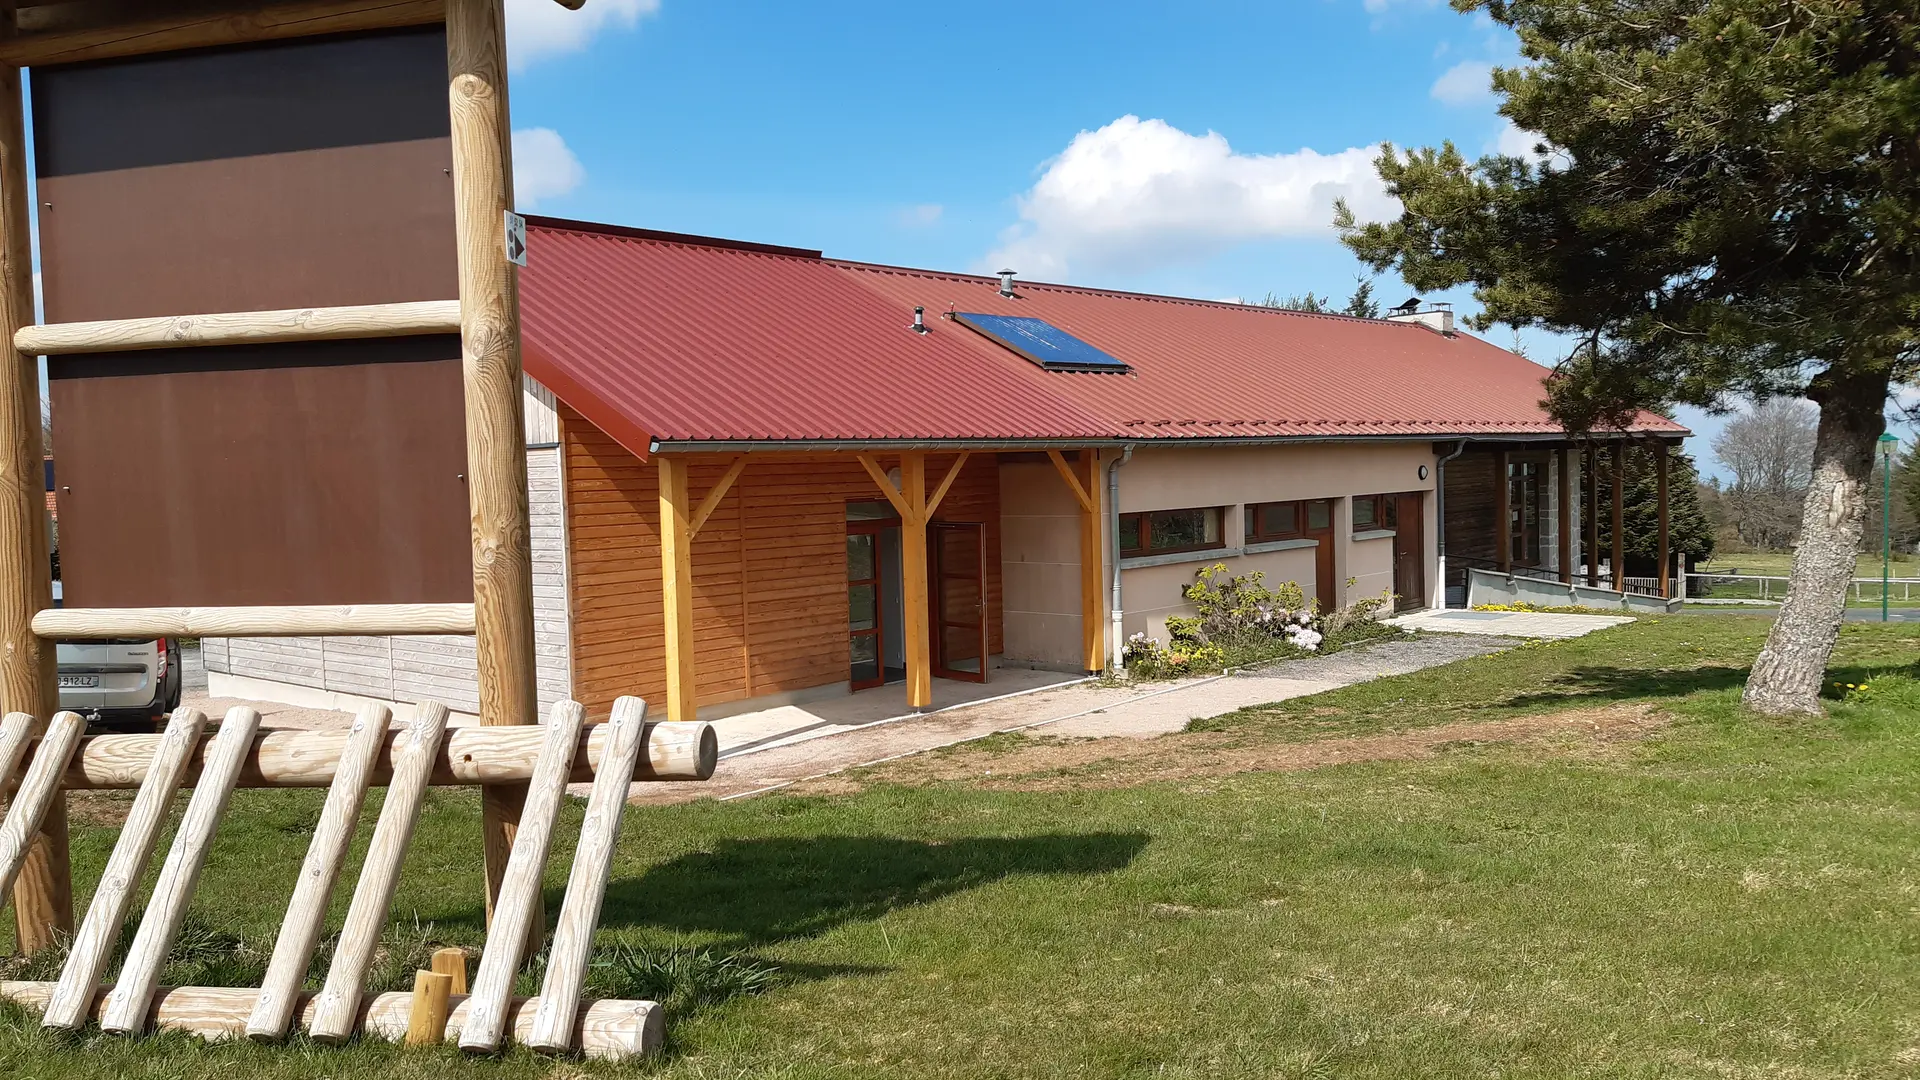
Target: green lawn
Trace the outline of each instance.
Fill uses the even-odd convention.
[[[1612,747],[1460,745],[1432,759],[1137,785],[1018,791],[876,783],[857,793],[638,809],[629,816],[602,935],[648,951],[644,962],[600,969],[601,985],[669,994],[669,1052],[657,1062],[622,1069],[511,1053],[490,1061],[362,1043],[343,1050],[202,1045],[186,1038],[48,1040],[17,1010],[0,1014],[0,1076],[422,1078],[653,1075],[676,1077],[1903,1077],[1920,1067],[1920,879],[1913,838],[1920,833],[1920,627],[1848,625],[1832,679],[1871,687],[1834,701],[1831,719],[1790,724],[1750,719],[1736,709],[1741,672],[1768,625],[1762,618],[1675,616],[1244,712],[1164,746],[1303,739],[1654,700],[1675,722],[1650,741]],[[313,821],[318,794],[251,792],[237,798],[196,906],[202,949],[170,977],[245,981],[256,953],[217,939],[268,940]],[[431,941],[478,942],[476,800],[440,792],[429,806],[399,894],[393,979]],[[113,836],[109,826],[75,821],[77,879],[89,888]],[[556,902],[569,852],[561,847],[548,874]]]

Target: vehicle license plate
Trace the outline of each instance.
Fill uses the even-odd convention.
[[[96,674],[89,674],[85,675],[59,675],[58,680],[58,688],[97,688],[100,684],[100,676]]]

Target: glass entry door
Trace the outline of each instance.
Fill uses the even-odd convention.
[[[984,535],[982,525],[938,522],[929,525],[930,562],[934,673],[940,677],[985,683],[988,651]]]
[[[885,668],[880,581],[879,530],[850,524],[847,539],[847,577],[850,649],[850,686],[856,690],[884,685]]]

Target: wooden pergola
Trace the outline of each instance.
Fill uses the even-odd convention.
[[[720,478],[696,501],[688,481],[688,454],[655,453],[659,479],[661,561],[668,719],[695,720],[698,697],[694,639],[692,542],[749,463],[752,454],[737,455]],[[961,449],[929,491],[928,451],[839,451],[857,460],[901,520],[904,636],[908,707],[918,710],[931,706],[933,667],[930,650],[928,527],[974,450]],[[1059,449],[1050,449],[1047,455],[1074,497],[1078,509],[1081,580],[1082,652],[1086,672],[1098,672],[1106,666],[1104,590],[1102,586],[1102,501],[1096,450],[1083,449],[1071,460]],[[897,458],[900,479],[897,484],[882,464],[887,458]]]
[[[536,715],[530,551],[515,271],[503,246],[502,221],[513,208],[503,0],[182,0],[141,4],[21,0],[0,10],[0,328],[16,345],[15,363],[0,366],[0,441],[7,449],[0,457],[0,710],[50,718],[58,707],[54,641],[63,637],[461,633],[476,636],[481,723],[489,725],[531,724]],[[21,69],[204,48],[445,23],[459,296],[444,301],[225,313],[35,326]],[[461,339],[472,554],[473,603],[329,607],[52,609],[45,513],[37,356],[200,346],[454,333]],[[14,890],[20,947],[30,953],[54,943],[74,927],[64,800],[53,801]],[[524,784],[489,784],[482,789],[489,916],[512,845]]]

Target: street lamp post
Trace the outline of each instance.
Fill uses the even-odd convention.
[[[1889,622],[1891,532],[1890,521],[1893,451],[1899,440],[1893,433],[1883,433],[1878,440],[1883,460],[1883,543],[1882,622]]]

